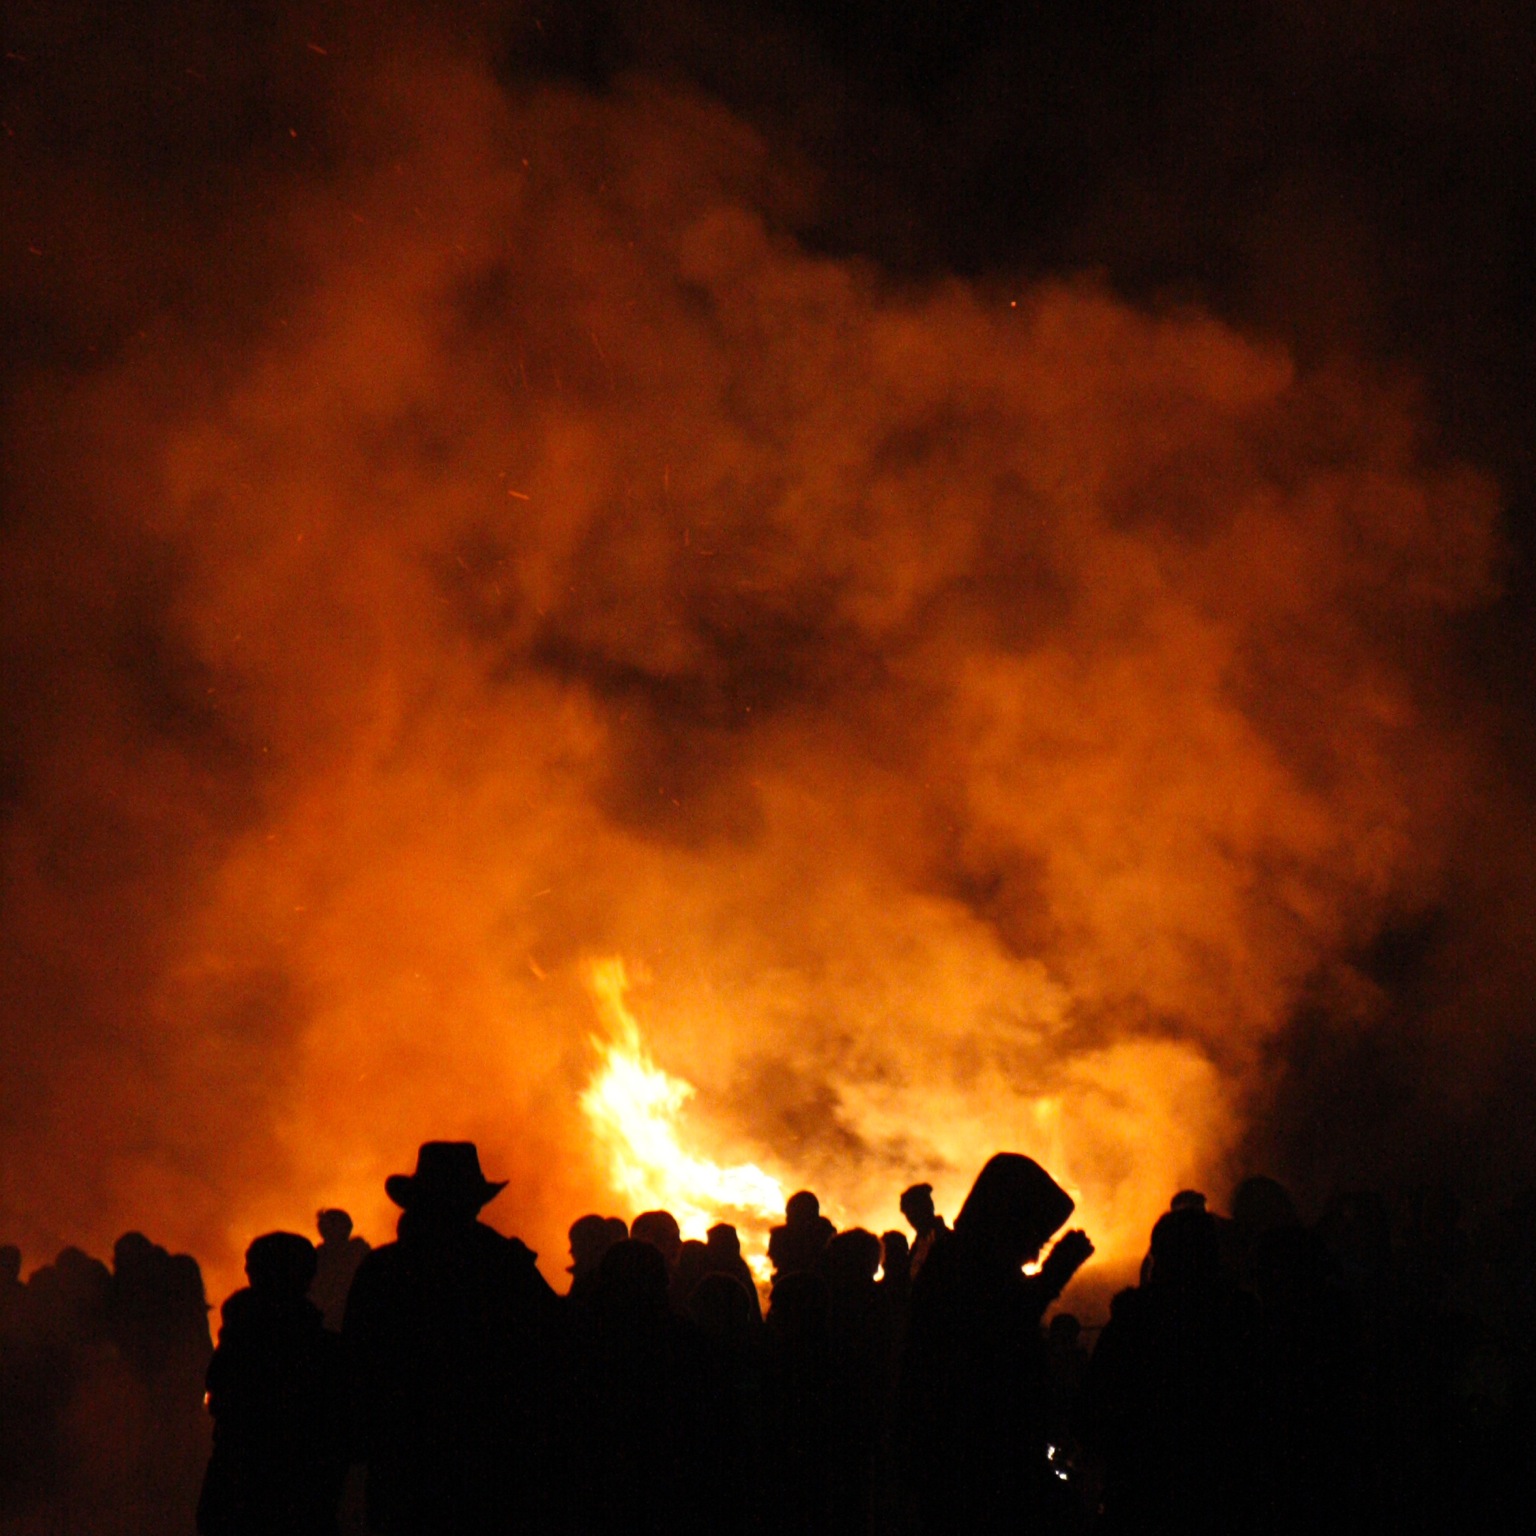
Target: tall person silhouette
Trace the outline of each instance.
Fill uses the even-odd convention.
[[[1058,1486],[1047,1458],[1051,1397],[1041,1324],[1045,1312],[1093,1249],[1080,1230],[1062,1236],[1034,1276],[1022,1273],[1073,1211],[1073,1201],[1038,1164],[1020,1154],[998,1153],[980,1172],[949,1238],[934,1245],[913,1286],[909,1334],[901,1382],[903,1449],[926,1536],[1051,1530]]]
[[[427,1142],[420,1149],[415,1173],[387,1179],[386,1192],[402,1209],[396,1242],[378,1247],[362,1261],[354,1278],[343,1330],[358,1392],[369,1522],[385,1536],[449,1536],[525,1529],[540,1519],[547,1446],[550,1356],[558,1323],[557,1299],[535,1267],[533,1251],[478,1221],[478,1212],[506,1186],[484,1179],[474,1143]]]

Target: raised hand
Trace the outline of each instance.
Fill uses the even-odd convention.
[[[1075,1229],[1066,1233],[1059,1239],[1042,1265],[1041,1273],[1048,1281],[1055,1293],[1059,1293],[1094,1250],[1093,1244],[1084,1231]]]

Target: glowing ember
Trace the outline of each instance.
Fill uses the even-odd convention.
[[[786,1194],[777,1180],[752,1163],[724,1167],[686,1150],[680,1139],[680,1116],[695,1088],[657,1066],[647,1052],[636,1020],[624,1001],[628,982],[623,960],[615,958],[594,964],[587,979],[607,1036],[592,1036],[601,1066],[581,1098],[582,1107],[609,1156],[613,1189],[633,1202],[634,1211],[662,1207],[673,1212],[685,1237],[702,1239],[710,1225],[723,1220],[737,1225],[748,1261],[761,1278],[765,1273],[763,1253],[767,1227],[782,1218]]]

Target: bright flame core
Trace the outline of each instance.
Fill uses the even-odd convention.
[[[723,1167],[684,1149],[679,1140],[679,1118],[695,1088],[655,1065],[641,1038],[638,1024],[624,1000],[628,981],[623,959],[614,958],[594,963],[587,980],[607,1035],[591,1037],[600,1059],[599,1069],[581,1098],[581,1106],[608,1155],[614,1191],[632,1202],[636,1211],[664,1207],[676,1217],[685,1238],[703,1239],[709,1225],[726,1220],[737,1226],[749,1262],[762,1279],[767,1227],[782,1218],[786,1196],[778,1180],[751,1163]]]

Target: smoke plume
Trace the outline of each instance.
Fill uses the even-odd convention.
[[[225,1281],[250,1235],[341,1203],[374,1238],[389,1228],[382,1184],[428,1136],[472,1137],[507,1192],[487,1214],[562,1265],[565,1223],[614,1202],[578,1100],[594,1065],[591,963],[621,957],[632,1009],[658,1062],[697,1087],[690,1126],[700,1153],[815,1187],[840,1218],[891,1225],[902,1185],[930,1178],[951,1215],[982,1158],[1005,1145],[1039,1156],[1077,1193],[1083,1220],[1123,1267],[1176,1187],[1223,1187],[1300,1017],[1320,1036],[1387,1026],[1372,946],[1443,911],[1495,777],[1486,721],[1457,704],[1456,628],[1497,596],[1500,500],[1490,480],[1436,448],[1415,389],[1363,362],[1306,363],[1191,306],[1133,307],[1096,279],[902,279],[797,242],[787,212],[815,194],[799,166],[722,105],[681,82],[636,72],[603,90],[496,74],[476,52],[425,32],[327,45],[281,26],[258,121],[198,118],[207,155],[136,185],[107,148],[47,145],[12,182],[24,248],[7,252],[18,352],[6,395],[3,1105],[0,1226],[39,1260],[67,1239],[102,1247],[130,1224],[201,1254]]]

